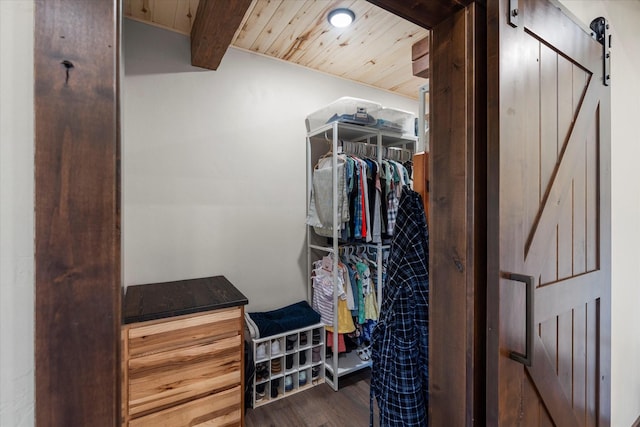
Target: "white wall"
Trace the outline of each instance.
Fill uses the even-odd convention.
[[[640,336],[637,329],[640,324],[640,288],[638,279],[640,275],[640,261],[638,247],[640,240],[640,170],[637,163],[640,158],[640,140],[637,125],[639,120],[640,84],[640,34],[637,29],[640,21],[640,1],[634,0],[601,1],[589,0],[562,0],[563,4],[587,25],[596,17],[603,16],[609,20],[612,36],[612,83],[611,87],[612,161],[612,426],[630,426],[640,415]]]
[[[33,0],[0,1],[0,344],[0,426],[13,427],[30,426],[34,425],[34,358],[33,354],[34,326],[34,290],[33,201],[34,187],[33,74]]]
[[[345,95],[374,100],[386,106],[417,112],[417,102],[290,64],[229,48],[217,72],[189,67],[189,41],[187,37],[125,19],[124,32],[125,77],[124,81],[123,204],[124,283],[128,285],[223,274],[248,297],[250,311],[273,309],[306,298],[306,252],[305,245],[306,187],[306,115]]]

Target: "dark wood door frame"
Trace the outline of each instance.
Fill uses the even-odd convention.
[[[429,343],[430,401],[430,425],[470,426],[484,424],[485,406],[486,230],[486,10],[480,3],[473,3],[432,28],[431,44],[430,121],[430,332]]]
[[[119,23],[119,1],[38,0],[35,5],[35,43],[34,54],[35,76],[35,330],[36,426],[96,426],[113,427],[119,423],[119,346],[121,282],[120,278],[119,103],[118,93]]]
[[[72,0],[37,0],[35,13],[36,247],[36,424],[45,426],[113,426],[119,423],[120,396],[119,333],[121,313],[119,121],[119,2],[79,2]],[[485,261],[483,248],[486,241],[485,210],[486,93],[485,76],[486,23],[483,3],[469,0],[419,0],[407,9],[405,0],[377,0],[371,2],[434,31],[431,44],[431,113],[435,120],[431,124],[430,186],[431,244],[431,358],[431,425],[482,425],[484,418],[484,321]]]

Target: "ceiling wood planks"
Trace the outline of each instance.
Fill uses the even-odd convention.
[[[279,59],[412,98],[417,100],[419,88],[425,83],[425,79],[413,76],[411,60],[411,45],[429,35],[427,30],[364,0],[252,0],[234,30],[231,46],[254,53]],[[123,5],[125,16],[188,35],[196,18],[199,3],[238,3],[219,0],[124,0]],[[356,18],[352,26],[345,29],[334,28],[328,23],[327,14],[336,7],[348,7],[354,11]],[[217,52],[223,54],[227,47],[219,45]],[[225,12],[225,25],[231,26]]]
[[[289,0],[254,0],[255,8],[247,15],[232,45],[238,48],[292,62],[303,66],[417,99],[418,90],[426,81],[413,76],[411,64],[411,45],[427,35],[428,31],[363,0],[316,1],[312,0],[293,2]],[[355,13],[356,19],[351,27],[340,29],[331,27],[327,20],[328,13],[336,7],[348,7]],[[289,12],[295,2],[297,13]],[[284,16],[291,17],[288,21]]]
[[[191,65],[214,70],[217,69],[241,22],[247,10],[251,4],[251,0],[236,0],[232,1],[222,0],[207,0],[199,3],[197,13],[191,31]]]

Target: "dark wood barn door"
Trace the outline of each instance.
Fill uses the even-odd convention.
[[[488,298],[487,425],[516,426],[583,426],[610,425],[610,91],[603,83],[602,45],[547,0],[519,0],[515,26],[509,24],[510,1],[503,0],[488,6],[489,28],[499,29],[489,34],[489,98],[499,102],[489,104],[488,245]]]

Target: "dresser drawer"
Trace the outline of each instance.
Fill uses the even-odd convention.
[[[148,411],[176,404],[195,397],[241,384],[242,341],[240,334],[236,336],[215,341],[214,343],[188,347],[166,352],[157,353],[130,359],[128,364],[129,382],[129,414],[133,416]]]
[[[231,337],[241,334],[243,326],[243,311],[241,307],[218,310],[208,314],[185,317],[180,319],[173,319],[169,321],[159,321],[130,327],[127,334],[127,350],[130,358],[162,351],[166,351],[208,343],[227,337]]]
[[[180,405],[129,421],[129,427],[190,427],[237,426],[241,426],[242,412],[241,398],[242,394],[240,386],[236,387]]]

